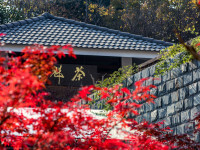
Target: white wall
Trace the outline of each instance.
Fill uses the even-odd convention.
[[[154,57],[158,56],[158,52],[146,51],[127,50],[123,50],[107,49],[96,49],[80,48],[76,48],[75,46],[74,50],[75,54],[79,55],[83,55],[98,56],[105,56],[120,57],[124,57],[129,58],[127,57],[134,58],[132,57],[139,58],[156,58]],[[26,46],[22,45],[16,45],[8,44],[2,48],[1,49],[5,50],[9,50],[17,52],[19,52]]]

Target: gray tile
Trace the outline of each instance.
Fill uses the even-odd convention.
[[[4,25],[0,25],[0,32],[8,33],[7,34],[6,38],[3,38],[4,43],[8,43],[19,44],[18,40],[23,39],[27,39],[21,42],[24,44],[37,43],[41,43],[45,45],[60,44],[67,44],[67,41],[65,39],[69,38],[73,40],[70,42],[77,46],[87,48],[95,48],[104,49],[102,48],[117,49],[137,50],[146,51],[159,51],[167,46],[172,45],[172,44],[167,42],[151,39],[152,38],[143,37],[140,35],[136,35],[106,28],[80,22],[60,17],[56,17],[46,13],[41,16],[15,22]],[[48,40],[47,42],[48,37],[52,37],[54,39],[51,44]],[[43,41],[37,40],[40,36]],[[19,35],[23,35],[25,37],[19,37]],[[37,37],[36,40],[31,40]],[[60,42],[65,41],[66,43]],[[96,44],[93,43],[100,43]],[[82,42],[82,44],[79,43]]]

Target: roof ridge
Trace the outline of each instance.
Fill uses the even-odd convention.
[[[40,16],[44,16],[46,18],[52,19],[52,18],[57,18],[49,13],[47,12],[45,12],[41,15]],[[38,16],[39,17],[39,16]]]
[[[127,37],[134,38],[140,40],[144,40],[152,43],[157,42],[155,43],[161,44],[165,46],[169,46],[173,45],[173,43],[160,40],[155,39],[153,38],[145,37],[141,35],[132,34],[127,32],[125,32],[118,30],[110,29],[106,27],[103,27],[87,23],[83,22],[70,19],[67,19],[63,17],[60,17],[54,16],[47,12],[46,12],[41,15],[42,16],[43,16],[50,19],[57,19],[63,21],[65,21],[72,24],[75,24],[87,27],[101,30],[112,33],[117,34],[124,36],[129,36]]]

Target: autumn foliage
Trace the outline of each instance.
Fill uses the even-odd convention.
[[[193,149],[199,145],[192,140],[186,135],[174,136],[169,128],[161,128],[162,123],[150,124],[145,121],[139,123],[133,118],[129,118],[130,114],[138,115],[138,110],[142,106],[141,102],[145,102],[152,103],[156,96],[149,94],[150,88],[157,88],[153,85],[147,86],[143,86],[143,82],[149,78],[143,79],[135,83],[135,90],[131,91],[118,85],[111,88],[90,86],[82,87],[80,91],[70,101],[65,103],[61,102],[56,103],[48,100],[44,97],[50,93],[44,93],[45,85],[50,83],[48,79],[56,62],[56,57],[65,57],[66,52],[71,57],[76,58],[71,45],[45,47],[40,45],[36,45],[31,47],[27,47],[22,50],[22,56],[12,57],[0,57],[0,144],[0,149],[6,149],[6,147],[12,147],[15,149],[40,149],[44,150],[55,149],[89,149],[93,150],[104,149],[127,149],[140,150],[138,149],[153,150],[157,149],[166,150],[174,148],[185,149]],[[96,117],[90,113],[87,105],[80,105],[80,101],[89,101],[93,100],[90,96],[93,91],[98,91],[101,100],[107,100],[113,106],[113,110],[108,112],[106,117]],[[117,129],[120,138],[113,137],[112,130]]]

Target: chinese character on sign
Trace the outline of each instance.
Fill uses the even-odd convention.
[[[64,78],[64,76],[61,72],[62,66],[61,64],[59,68],[58,69],[55,65],[55,70],[54,68],[53,72],[50,77],[53,75],[55,77],[59,78],[58,83],[60,86],[60,78]]]
[[[85,78],[85,74],[83,70],[84,69],[81,65],[80,69],[79,67],[76,67],[75,73],[76,73],[72,80],[73,81],[80,81],[84,76]]]

